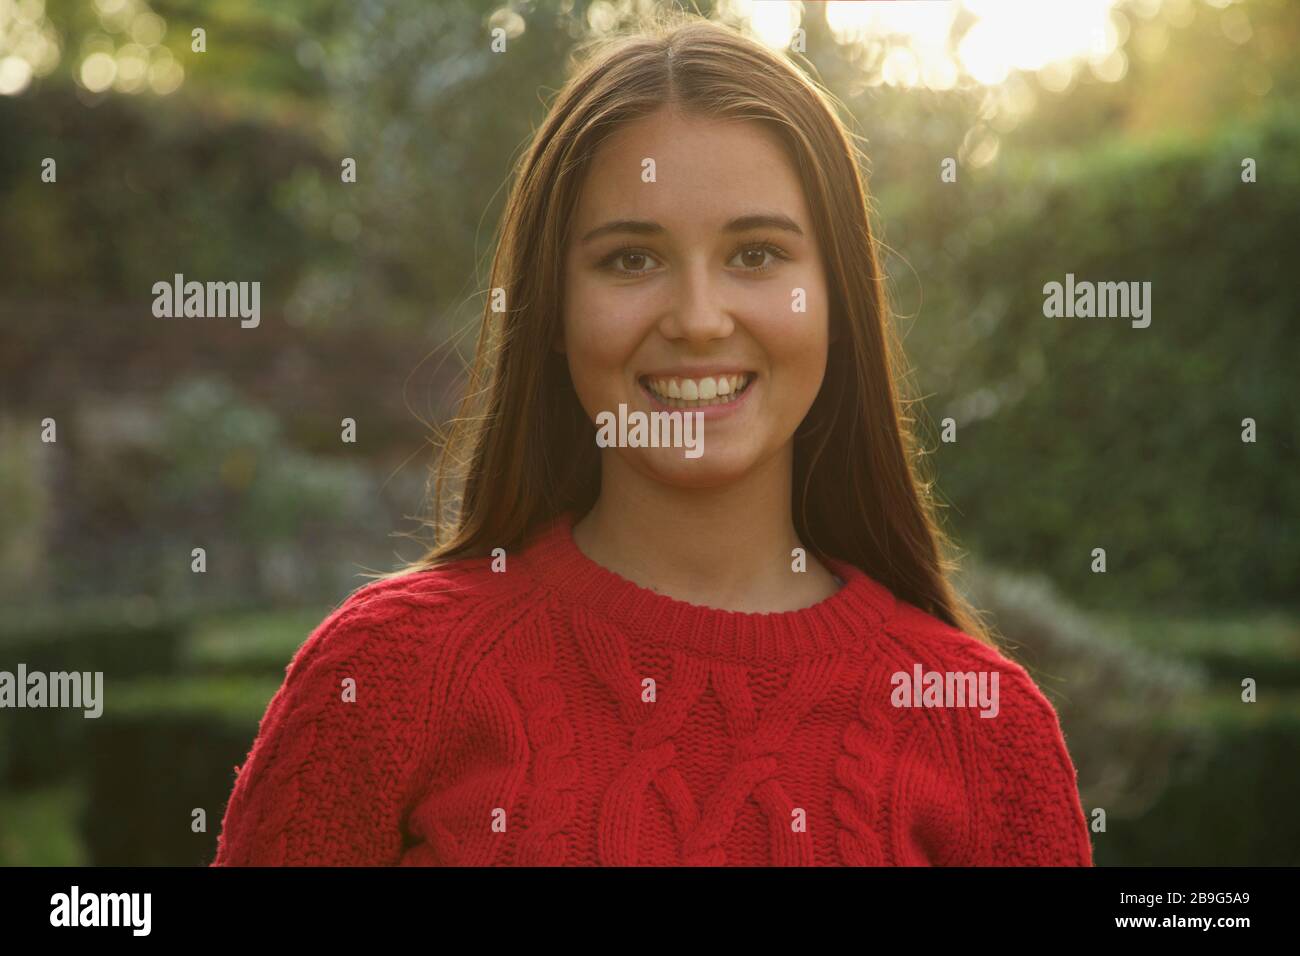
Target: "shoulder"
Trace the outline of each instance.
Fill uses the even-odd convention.
[[[466,690],[509,628],[510,615],[527,614],[527,578],[491,573],[488,562],[469,559],[446,563],[436,568],[372,581],[352,592],[312,630],[286,666],[284,680],[268,707],[259,735],[283,727],[331,726],[336,734],[354,739],[426,732],[455,711]]]
[[[909,604],[900,601],[896,615],[884,626],[895,647],[893,662],[903,661],[910,689],[936,688],[917,712],[924,715],[928,732],[945,753],[962,755],[973,773],[1049,773],[1058,781],[1077,779],[1057,710],[1023,665],[1007,656],[1004,652]],[[959,704],[963,692],[968,699],[965,706],[952,706],[954,697]],[[944,701],[941,706],[929,706],[935,699]],[[897,683],[903,680],[897,671],[892,676]]]
[[[503,618],[498,609],[511,600],[511,589],[478,562],[461,561],[430,570],[373,581],[352,592],[310,634],[287,665],[285,679],[267,707],[246,763],[240,769],[223,824],[217,863],[297,863],[366,865],[397,862],[402,850],[401,815],[451,737],[461,697]]]
[[[425,666],[436,659],[444,673],[461,654],[475,656],[472,646],[499,633],[503,612],[527,604],[532,583],[522,576],[492,573],[489,559],[456,560],[428,570],[410,572],[375,580],[356,589],[322,620],[297,651],[286,669],[290,676],[298,669],[348,661],[365,670],[386,670],[398,667],[420,673],[429,673]]]
[[[1025,668],[995,648],[914,607],[900,602],[897,614],[885,626],[890,637],[899,647],[894,659],[911,661],[909,705],[915,706],[918,686],[936,689],[922,691],[923,705],[910,712],[923,739],[922,750],[930,764],[947,768],[939,774],[973,809],[979,823],[966,850],[969,861],[1000,865],[1089,865],[1092,858],[1087,828],[1081,806],[1077,771],[1068,750],[1057,712]],[[963,691],[969,701],[961,706]]]
[[[1023,665],[1014,660],[1001,650],[910,604],[899,601],[894,615],[884,625],[897,650],[896,659],[906,659],[921,665],[924,672],[985,675],[990,688],[996,687],[1000,700],[999,712],[1008,708],[1023,719],[1040,723],[1049,732],[1058,727],[1056,710]]]

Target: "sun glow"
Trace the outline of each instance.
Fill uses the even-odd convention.
[[[824,4],[827,23],[838,42],[863,47],[865,63],[875,67],[870,82],[909,88],[950,89],[963,82],[994,86],[1002,84],[1016,72],[1039,72],[1050,89],[1067,87],[1081,70],[1088,69],[1101,81],[1116,82],[1126,74],[1128,62],[1122,48],[1129,29],[1128,15],[1115,9],[1118,0],[894,0],[887,2],[855,2],[832,0]],[[806,6],[794,0],[730,0],[727,11],[746,20],[756,36],[771,47],[786,48],[807,12]],[[1167,0],[1140,0],[1135,4],[1138,16],[1153,17]]]

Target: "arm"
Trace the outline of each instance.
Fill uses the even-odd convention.
[[[402,822],[425,765],[425,742],[434,729],[436,669],[420,666],[415,654],[421,632],[412,613],[380,614],[352,600],[328,617],[307,639],[288,666],[285,681],[270,702],[246,762],[240,770],[224,816],[214,866],[263,865],[393,865],[399,861],[402,848]],[[345,680],[355,680],[355,700],[345,700]]]
[[[1005,661],[1000,669],[1000,707],[996,717],[982,718],[974,710],[961,715],[975,743],[974,771],[979,782],[977,815],[980,838],[971,865],[1004,866],[1092,866],[1092,854],[1089,832],[1079,796],[1076,770],[1070,758],[1055,710],[1021,666]]]

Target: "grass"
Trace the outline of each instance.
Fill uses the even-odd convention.
[[[66,782],[57,786],[23,793],[0,792],[0,866],[86,866],[86,855],[77,830],[77,821],[82,809],[82,788],[76,782]]]

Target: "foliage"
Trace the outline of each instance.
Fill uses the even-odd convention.
[[[1299,303],[1282,254],[1294,231],[1291,210],[1300,206],[1300,169],[1289,159],[1300,150],[1300,119],[1281,113],[1204,138],[1175,137],[1152,148],[1113,143],[1076,155],[1024,157],[950,191],[955,206],[979,204],[980,215],[935,204],[910,218],[896,241],[921,274],[935,277],[908,340],[934,420],[955,419],[957,441],[936,444],[935,460],[963,543],[993,562],[1046,572],[1073,596],[1090,604],[1241,607],[1255,603],[1296,605],[1300,539],[1282,516],[1300,514],[1300,459],[1293,379],[1285,365],[1300,349]],[[1125,318],[1044,318],[1043,285],[1071,273],[1079,280],[1151,282],[1152,320],[1148,328],[1133,328]],[[1263,170],[1261,183],[1242,183],[1241,159],[1255,157]],[[1107,550],[1107,574],[1090,572],[1091,550]],[[1258,442],[1242,443],[1242,420],[1257,422]]]

